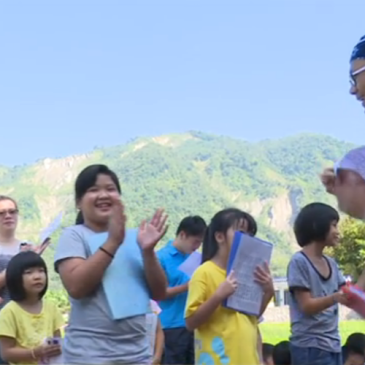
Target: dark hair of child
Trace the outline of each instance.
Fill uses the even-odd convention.
[[[215,237],[217,232],[226,234],[229,229],[236,224],[238,224],[243,221],[245,221],[249,224],[246,213],[236,208],[227,208],[216,213],[213,217],[205,232],[202,248],[202,263],[212,259],[216,255],[218,251],[218,243]]]
[[[253,216],[246,212],[244,212],[246,221],[247,221],[248,226],[247,233],[252,236],[254,237],[256,235],[257,231],[257,224]]]
[[[87,167],[81,171],[76,179],[75,184],[74,191],[76,204],[83,197],[90,188],[94,186],[96,182],[99,174],[109,176],[115,185],[120,195],[121,193],[121,189],[120,185],[119,180],[115,172],[109,169],[106,165],[100,164],[95,164]],[[76,218],[75,225],[84,224],[84,219],[81,211],[79,211]]]
[[[283,341],[274,346],[273,353],[273,360],[275,365],[291,365],[291,360],[290,345],[289,341]]]
[[[311,203],[302,208],[295,220],[294,225],[294,232],[299,246],[303,247],[313,242],[323,242],[325,241],[333,223],[338,222],[340,218],[338,212],[332,207],[326,204],[320,203]]]
[[[188,216],[184,218],[183,218],[179,224],[179,225],[176,232],[176,236],[177,236],[182,232],[183,232],[188,236],[200,236],[204,235],[207,225],[205,221],[202,217],[198,216]]]
[[[274,345],[266,343],[263,343],[262,346],[262,353],[263,361],[266,362],[273,356]]]
[[[12,257],[8,264],[6,271],[6,285],[10,295],[10,299],[16,302],[20,302],[26,299],[27,295],[24,288],[23,281],[23,275],[26,270],[33,268],[43,268],[46,275],[46,283],[45,287],[39,294],[39,299],[42,299],[46,292],[47,292],[48,282],[47,268],[45,262],[42,257],[38,254],[32,251],[23,251]]]
[[[361,356],[365,358],[365,334],[361,333],[353,333],[348,337],[344,346],[342,347],[343,359],[345,361],[347,360],[349,356],[353,355],[357,355]]]

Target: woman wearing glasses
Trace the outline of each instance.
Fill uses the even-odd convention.
[[[16,201],[9,197],[0,195],[0,298],[1,296],[0,305],[0,310],[10,299],[5,286],[5,273],[9,260],[22,249],[30,247],[30,245],[21,241],[16,238],[16,231],[18,220],[18,207]]]

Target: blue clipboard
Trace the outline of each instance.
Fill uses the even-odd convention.
[[[125,240],[116,253],[113,260],[105,272],[102,282],[103,288],[114,320],[118,320],[139,315],[145,314],[149,312],[150,295],[145,276],[142,254],[137,241],[138,229],[127,229]],[[87,242],[93,255],[108,238],[108,233],[99,233],[91,236]]]
[[[252,278],[248,278],[242,281],[242,286],[239,279],[239,284],[236,293],[229,297],[223,302],[223,306],[227,308],[232,309],[241,313],[249,315],[258,316],[261,304],[262,298],[258,295],[256,299],[252,300],[252,304],[248,299],[242,309],[241,305],[245,299],[244,297],[250,296],[250,292],[245,289],[245,282],[249,281],[252,282],[251,287],[252,289],[255,286],[259,287],[259,284],[254,284],[253,276]],[[236,232],[233,240],[229,257],[227,265],[227,276],[234,267],[234,263],[239,249],[241,245],[250,244],[256,243],[262,245],[262,259],[260,264],[266,261],[270,263],[272,253],[273,249],[273,244],[269,242],[260,239],[256,237],[251,236],[241,232]],[[240,303],[236,300],[234,305],[232,298],[235,294],[240,295],[243,297],[243,301]],[[237,293],[241,290],[240,294]]]

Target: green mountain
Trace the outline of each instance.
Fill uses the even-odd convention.
[[[56,159],[39,160],[34,164],[10,168],[0,167],[0,193],[13,196],[19,203],[21,215],[20,237],[37,241],[39,232],[62,210],[65,214],[63,226],[71,225],[76,215],[73,196],[73,182],[82,168],[93,163],[105,163],[115,170],[120,178],[130,226],[136,226],[143,218],[148,217],[156,207],[164,207],[170,216],[170,228],[167,239],[172,237],[180,219],[189,214],[199,214],[208,220],[219,209],[233,205],[249,211],[259,222],[259,236],[274,243],[273,272],[277,275],[284,275],[289,256],[297,248],[291,231],[291,223],[300,206],[311,201],[335,202],[324,192],[317,175],[324,166],[330,165],[353,146],[327,136],[304,134],[278,140],[267,140],[256,143],[198,132],[190,132],[185,134],[169,135],[152,138],[138,138],[124,145],[106,148],[95,148],[91,153]],[[57,276],[52,276],[52,286],[58,286]],[[45,256],[51,261],[52,253],[51,248]]]

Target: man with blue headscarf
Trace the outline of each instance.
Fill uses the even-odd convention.
[[[352,169],[345,169],[340,166],[337,172],[332,168],[328,168],[323,171],[321,178],[323,184],[328,192],[335,195],[338,200],[340,209],[353,217],[360,219],[365,219],[365,190],[360,193],[359,188],[363,182],[365,187],[365,171],[360,170],[362,167],[365,170],[365,159],[361,159],[354,165]],[[354,48],[350,58],[350,93],[355,96],[362,104],[365,109],[365,36],[362,36]],[[342,160],[342,164],[365,154],[365,147],[350,151]],[[353,184],[358,180],[360,185],[356,187]],[[363,196],[363,202],[361,198]]]
[[[354,48],[350,58],[350,83],[351,85],[350,90],[350,94],[354,95],[362,104],[365,109],[365,36],[363,36]]]

